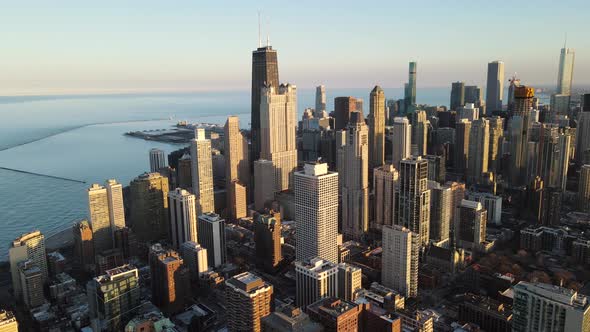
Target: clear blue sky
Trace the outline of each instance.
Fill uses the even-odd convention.
[[[257,10],[263,10],[264,34],[269,33],[272,46],[278,49],[281,81],[289,81],[303,88],[323,83],[330,87],[369,87],[377,83],[387,87],[401,87],[407,79],[407,61],[418,60],[418,87],[446,86],[457,80],[484,85],[487,61],[500,59],[506,63],[506,77],[516,71],[525,84],[555,84],[559,51],[568,32],[568,46],[576,49],[574,85],[590,84],[590,1],[486,1],[482,0],[380,1],[161,1],[59,1],[18,1],[0,0],[0,95],[28,93],[56,93],[155,90],[248,89],[251,72],[251,52],[257,45]]]

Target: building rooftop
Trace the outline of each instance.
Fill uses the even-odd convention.
[[[211,212],[207,212],[198,216],[199,219],[210,222],[214,222],[225,221],[218,214]]]
[[[21,246],[25,244],[25,242],[36,237],[41,236],[42,236],[41,232],[38,230],[36,230],[31,232],[23,234],[19,237],[14,240],[12,245],[15,247]]]
[[[232,287],[232,288],[241,290],[247,293],[254,293],[260,289],[270,286],[256,275],[250,272],[244,272],[233,277],[227,280],[226,284]]]
[[[517,291],[524,290],[545,298],[552,301],[577,308],[585,309],[590,305],[587,297],[571,289],[549,284],[541,283],[538,282],[532,283],[522,281],[513,287]]]
[[[337,298],[332,297],[328,298],[324,298],[317,301],[308,306],[307,309],[313,311],[318,312],[322,312],[331,316],[335,318],[351,310],[355,309],[358,305],[354,303],[339,299]]]
[[[337,266],[335,264],[329,261],[316,257],[309,260],[305,262],[296,262],[296,266],[299,266],[303,268],[312,272],[319,273],[325,272],[333,269]]]

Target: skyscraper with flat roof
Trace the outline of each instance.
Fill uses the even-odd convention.
[[[266,282],[256,275],[250,272],[245,272],[228,279],[225,283],[225,296],[228,320],[228,327],[229,331],[249,331],[258,332],[262,331],[261,319],[271,314],[274,309],[273,297],[273,286]]]
[[[245,216],[246,205],[248,201],[247,188],[250,184],[250,164],[248,154],[248,142],[241,132],[239,126],[239,118],[236,116],[231,116],[227,118],[224,128],[224,145],[225,167],[225,183],[227,199],[227,208],[229,212],[229,216],[234,220]]]
[[[218,267],[226,262],[225,220],[215,213],[206,213],[198,216],[198,241],[203,247],[207,249],[209,266]]]
[[[463,82],[453,82],[452,84],[450,102],[450,110],[457,111],[459,108],[465,104],[465,83]]]
[[[397,225],[392,226],[384,226],[382,234],[382,284],[387,287],[392,288],[398,291],[406,297],[416,297],[418,293],[418,259],[420,247],[420,237],[415,233],[404,227]]]
[[[324,297],[330,296],[333,297],[338,297],[338,269],[337,264],[329,261],[318,258],[313,258],[309,260],[295,262],[296,284],[296,302],[298,307],[305,307]]]
[[[590,149],[590,93],[582,95],[582,111],[578,113],[578,124],[576,130],[576,143],[575,154],[576,162],[579,166],[590,162],[585,157]]]
[[[194,280],[198,280],[199,275],[207,271],[209,267],[208,268],[208,263],[207,250],[199,244],[195,242],[191,241],[187,241],[181,245],[180,251],[184,261],[184,263],[190,271],[191,279]]]
[[[195,206],[195,196],[189,192],[183,189],[177,188],[176,190],[168,192],[170,219],[170,234],[172,245],[175,249],[179,249],[184,242],[191,241],[197,242],[197,226]]]
[[[152,299],[153,303],[169,315],[183,310],[190,294],[190,276],[188,268],[185,267],[183,259],[174,250],[165,249],[159,244],[154,244],[150,249],[149,257],[152,292]]]
[[[385,110],[385,96],[383,90],[380,86],[375,86],[370,95],[369,133],[369,166],[371,170],[384,164],[385,158],[385,121],[386,117]]]
[[[484,118],[473,121],[472,123],[469,135],[470,135],[469,139],[467,169],[467,180],[471,183],[480,183],[483,179],[484,173],[488,172],[489,142],[489,134],[490,128],[488,120]]]
[[[371,228],[380,230],[385,225],[394,225],[395,194],[399,179],[399,173],[394,166],[390,164],[387,164],[374,169],[373,181],[374,199],[374,211],[375,215],[373,225],[372,223]]]
[[[296,234],[297,238],[296,249],[296,260],[303,261],[316,257],[338,263],[338,247],[337,243],[338,229],[338,173],[328,171],[328,164],[322,163],[305,164],[303,171],[295,172],[294,178]]]
[[[19,298],[22,293],[22,289],[20,281],[20,276],[18,270],[18,263],[29,260],[40,269],[42,276],[42,284],[45,283],[48,277],[48,272],[45,247],[45,239],[43,234],[39,230],[24,234],[14,240],[9,250],[9,258],[13,289],[14,289],[15,297]]]
[[[214,200],[213,174],[212,165],[211,140],[205,138],[205,129],[200,128],[195,130],[195,138],[191,142],[190,147],[192,167],[192,190],[196,197],[197,207],[197,214],[215,211]]]
[[[266,86],[270,86],[279,87],[279,76],[277,55],[277,51],[273,49],[270,45],[258,47],[252,54],[252,73],[251,96],[251,138],[252,142],[251,147],[252,152],[250,161],[253,162],[260,158],[261,145],[260,140],[260,127],[261,129],[260,114],[262,89]]]
[[[468,166],[469,158],[470,137],[472,122],[466,119],[462,119],[456,123],[455,134],[455,139],[456,139],[454,148],[455,152],[454,164],[455,172],[459,174],[464,174]]]
[[[130,211],[131,227],[141,242],[149,242],[156,241],[167,238],[169,233],[168,193],[169,189],[168,184],[168,178],[163,176],[158,173],[144,173],[130,182],[130,195],[132,202]]]
[[[486,91],[486,105],[488,116],[494,111],[502,111],[502,105],[504,86],[504,63],[501,61],[494,61],[489,63],[488,64],[487,80]]]
[[[87,220],[83,220],[77,223],[72,227],[74,238],[74,256],[76,260],[84,270],[90,270],[94,264],[95,260],[95,256],[93,240],[93,235],[92,230],[90,224]]]
[[[428,187],[431,192],[431,199],[429,233],[429,237],[432,243],[441,247],[449,247],[450,228],[452,224],[453,197],[453,193],[450,187],[434,181],[428,181]]]
[[[392,165],[397,168],[398,168],[401,160],[405,159],[410,157],[411,153],[412,135],[412,131],[410,123],[408,119],[404,117],[396,117],[393,124],[392,151]]]
[[[166,156],[164,151],[160,149],[155,148],[151,148],[149,152],[150,162],[150,172],[157,172],[162,168],[166,167]]]
[[[346,128],[350,119],[351,113],[357,111],[362,113],[362,100],[357,98],[351,97],[336,97],[334,100],[334,104],[335,130],[337,131],[342,130]]]
[[[281,218],[279,213],[271,211],[269,214],[259,214],[255,217],[254,228],[254,240],[256,248],[256,256],[258,265],[265,269],[268,272],[274,272],[282,260],[281,241]]]
[[[107,189],[97,184],[93,184],[88,190],[88,203],[89,219],[92,227],[94,244],[96,254],[101,252],[113,248],[113,239],[111,229]]]
[[[260,159],[254,162],[254,207],[256,211],[262,211],[267,203],[275,199],[275,178],[268,175],[274,173],[274,166],[272,161],[263,159]]]
[[[458,237],[457,238],[457,245],[467,249],[477,250],[486,239],[487,212],[479,202],[463,199],[459,208],[459,217],[458,222],[456,225]]]

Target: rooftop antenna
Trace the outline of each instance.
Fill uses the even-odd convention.
[[[567,43],[567,32],[565,32],[564,48],[565,50]]]
[[[270,44],[269,33],[267,32],[267,47],[270,47]],[[267,30],[268,31],[271,30],[267,27],[269,27],[269,20],[268,17],[266,22]]]
[[[261,13],[262,12],[258,11],[258,48],[260,48],[262,47],[261,34]]]

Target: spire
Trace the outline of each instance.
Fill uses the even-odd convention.
[[[261,38],[261,13],[262,12],[258,11],[258,47],[259,49],[262,45],[260,44],[262,43]]]

